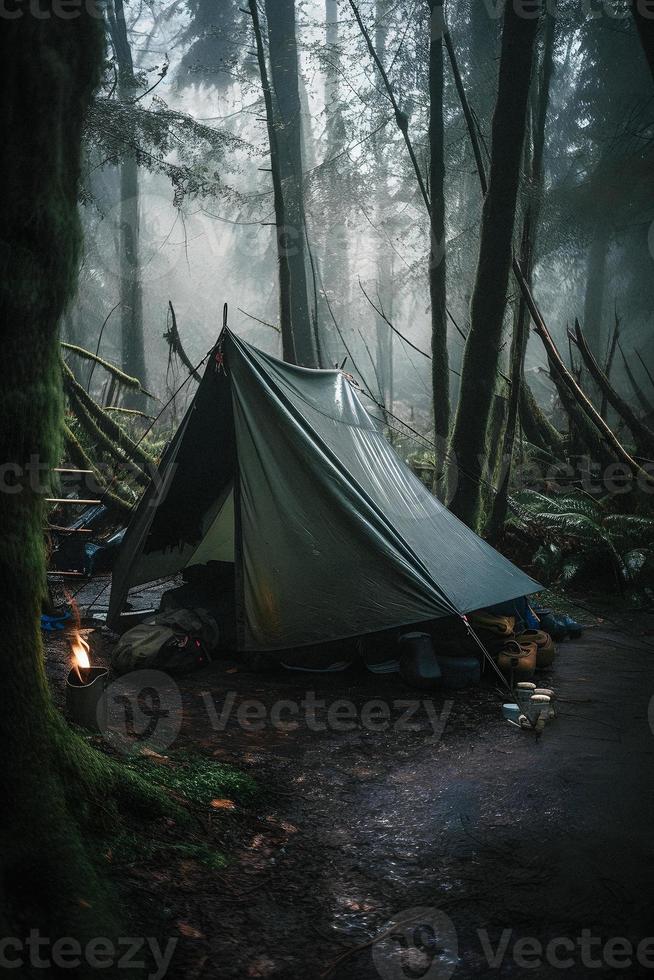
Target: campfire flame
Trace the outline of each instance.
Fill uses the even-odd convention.
[[[74,660],[73,666],[81,682],[84,680],[81,671],[90,669],[89,650],[89,644],[82,638],[80,634],[76,631],[72,640],[71,650]]]

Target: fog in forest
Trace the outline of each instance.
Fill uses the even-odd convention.
[[[164,341],[173,302],[181,342],[194,365],[209,350],[221,328],[223,303],[228,303],[230,328],[266,351],[280,355],[278,264],[269,139],[252,19],[239,0],[168,2],[127,3],[123,23],[111,18],[103,86],[96,98],[85,138],[84,199],[80,208],[86,236],[78,299],[64,321],[66,337],[135,373],[161,398],[183,380],[186,371]],[[344,366],[397,419],[387,416],[390,434],[409,454],[427,447],[398,420],[433,439],[430,347],[429,218],[394,109],[348,2],[297,3],[296,29],[305,225],[291,228],[291,251],[302,245],[308,312],[319,340],[321,366]],[[649,74],[634,24],[622,3],[561,2],[539,37],[523,155],[521,193],[513,236],[518,249],[528,194],[538,197],[538,223],[532,234],[533,292],[566,362],[571,354],[566,333],[577,317],[597,358],[604,364],[617,322],[620,335],[610,377],[623,396],[637,408],[654,372],[654,345],[650,328],[654,298],[654,232],[651,187],[653,104]],[[466,123],[452,76],[445,66],[443,99],[446,290],[450,393],[455,405],[478,254],[482,195]],[[419,168],[429,174],[429,38],[440,28],[425,2],[362,1],[358,8],[405,118]],[[450,0],[447,20],[485,161],[489,152],[501,38],[501,8],[491,0]],[[557,423],[561,413],[542,344],[530,336],[524,375],[541,408]],[[541,179],[530,176],[542,85],[548,86]],[[520,292],[510,284],[500,362],[502,374],[510,374],[511,327]],[[101,398],[99,370],[93,394]],[[137,350],[141,328],[145,358]],[[496,397],[507,399],[500,379]],[[126,233],[134,240],[126,256]]]

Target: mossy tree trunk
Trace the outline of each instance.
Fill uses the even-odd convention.
[[[445,27],[443,0],[430,0],[431,30],[429,53],[429,149],[430,155],[429,178],[429,189],[431,206],[430,223],[431,242],[429,264],[429,280],[431,311],[432,389],[436,444],[445,447],[449,435],[450,407],[446,299],[445,208],[445,188],[444,125],[444,76],[443,35]]]
[[[525,141],[532,144],[528,164],[529,180],[525,190],[525,202],[522,227],[520,263],[528,283],[532,285],[533,260],[538,232],[538,227],[544,188],[544,160],[545,132],[554,62],[555,16],[548,12],[543,47],[542,62],[538,80],[533,118],[533,140]],[[501,479],[492,506],[487,530],[490,540],[497,541],[502,537],[507,514],[514,448],[518,417],[521,387],[524,382],[524,365],[529,333],[529,315],[524,295],[520,292],[515,314],[511,353],[511,382],[507,410],[507,422],[503,437],[500,469]]]
[[[295,0],[266,0],[265,5],[268,27],[270,71],[274,101],[276,145],[283,190],[285,227],[277,227],[278,247],[286,251],[290,278],[288,304],[296,363],[309,367],[318,367],[318,356],[309,306],[306,265],[306,225],[304,208],[301,109],[298,80],[298,57],[296,33]]]
[[[40,632],[41,603],[45,593],[44,494],[18,475],[34,457],[46,473],[58,464],[61,447],[62,401],[58,324],[75,286],[80,236],[76,209],[82,124],[101,59],[98,24],[82,7],[76,19],[55,18],[46,0],[36,3],[44,20],[30,14],[4,23],[0,35],[0,153],[5,192],[0,248],[0,319],[3,335],[4,380],[0,392],[0,423],[4,460],[16,468],[16,484],[0,494],[0,521],[4,530],[0,550],[0,597],[3,640],[0,652],[0,682],[3,709],[0,713],[0,782],[3,786],[1,873],[2,928],[44,928],[69,924],[84,931],[84,920],[96,916],[81,905],[95,881],[69,813],[54,734],[57,727],[45,677]],[[21,922],[23,910],[31,919]]]
[[[62,392],[58,324],[76,286],[80,239],[77,204],[82,126],[102,61],[101,18],[86,2],[74,18],[54,17],[49,0],[34,0],[28,14],[3,24],[0,41],[0,166],[4,179],[5,197],[0,235],[0,324],[3,335],[3,383],[0,389],[0,442],[7,471],[0,493],[0,619],[4,628],[0,653],[0,746],[0,787],[0,935],[25,937],[32,928],[51,939],[68,935],[83,943],[93,936],[117,935],[113,911],[85,850],[80,826],[95,797],[107,812],[114,791],[119,795],[131,785],[129,777],[119,786],[117,766],[71,733],[52,704],[44,668],[39,616],[46,588],[43,524],[45,491],[29,476],[28,466],[38,461],[43,479],[59,461],[62,444]],[[83,968],[64,971],[72,978],[89,975]]]
[[[470,526],[476,529],[480,516],[481,492],[480,486],[481,466],[486,456],[486,434],[497,374],[509,275],[512,261],[512,243],[534,49],[539,23],[539,16],[527,16],[512,3],[507,3],[504,10],[502,43],[497,104],[493,118],[489,183],[483,206],[479,258],[471,306],[471,323],[463,359],[459,401],[451,441],[451,466],[456,467],[456,488],[452,497],[451,510]]]
[[[488,142],[493,110],[493,94],[497,86],[497,69],[500,51],[500,15],[501,5],[488,3],[483,0],[468,0],[469,8],[469,86],[475,93],[475,110],[484,139]]]
[[[523,377],[519,394],[519,415],[522,428],[525,438],[535,446],[548,452],[557,457],[564,453],[564,438],[545,415],[538,405],[531,389]]]

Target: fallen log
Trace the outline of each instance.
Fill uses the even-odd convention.
[[[576,345],[591,376],[608,402],[623,420],[633,435],[639,455],[649,457],[654,455],[654,432],[638,418],[627,402],[623,399],[611,384],[599,365],[585,338],[579,321],[575,317],[575,335],[570,334],[570,338]]]
[[[648,484],[654,485],[654,476],[643,469],[633,457],[629,454],[615,434],[601,416],[573,376],[568,370],[548,329],[525,279],[517,259],[513,258],[513,271],[527,303],[534,327],[544,346],[552,369],[577,402],[584,413],[601,435],[604,441],[615,454],[617,458],[627,466],[634,476],[638,476]]]

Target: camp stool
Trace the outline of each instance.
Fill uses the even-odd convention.
[[[498,656],[498,665],[503,672],[510,674],[512,678],[518,678],[525,679],[533,677],[536,666],[537,648],[535,643],[520,643],[515,640],[509,640],[504,645]]]
[[[542,669],[551,666],[554,661],[556,653],[556,648],[554,642],[549,634],[542,630],[525,630],[515,638],[520,642],[532,642],[536,644],[537,648],[537,656],[536,669]]]

